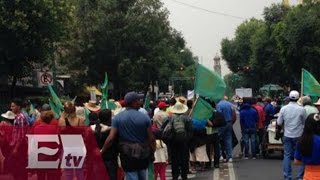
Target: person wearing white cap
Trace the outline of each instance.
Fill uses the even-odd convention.
[[[306,118],[307,118],[305,109],[297,104],[297,102],[299,98],[299,92],[298,92],[294,90],[290,92],[289,97],[290,100],[289,104],[288,104],[281,108],[277,122],[278,125],[284,125],[284,133],[283,142],[284,148],[283,171],[284,179],[286,180],[290,180],[292,179],[292,175],[291,158],[294,154],[294,150],[299,139],[303,132],[304,125]],[[297,175],[297,179],[303,179],[303,176],[304,168],[301,164],[298,168]]]

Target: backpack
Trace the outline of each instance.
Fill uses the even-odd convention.
[[[166,143],[168,143],[172,140],[174,135],[173,128],[173,124],[171,119],[167,119],[163,125],[161,129],[163,129],[162,131],[162,135],[161,139]]]
[[[176,141],[184,141],[186,140],[188,136],[187,137],[186,124],[184,118],[184,116],[182,115],[176,115],[174,114],[172,118],[172,123],[174,135],[173,140]]]

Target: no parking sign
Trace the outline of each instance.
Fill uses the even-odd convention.
[[[49,85],[53,85],[53,73],[51,72],[38,72],[38,83],[40,87]]]

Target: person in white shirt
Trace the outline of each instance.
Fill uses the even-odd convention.
[[[154,172],[155,180],[157,180],[158,174],[160,178],[160,180],[166,180],[166,168],[168,161],[168,156],[167,147],[165,143],[161,140],[156,140],[156,150],[154,154],[155,160],[153,163],[154,163]]]
[[[284,148],[283,171],[284,179],[287,180],[291,180],[292,178],[291,157],[295,156],[294,155],[294,151],[298,140],[301,135],[302,135],[305,121],[307,117],[306,112],[306,111],[303,107],[299,106],[297,102],[299,98],[299,92],[298,92],[294,90],[290,92],[289,96],[290,100],[289,104],[288,104],[281,108],[277,122],[278,125],[284,125],[284,133],[283,142]],[[297,175],[297,179],[302,179],[303,177],[304,168],[301,164],[298,168]]]

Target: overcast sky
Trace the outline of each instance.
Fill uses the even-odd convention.
[[[195,56],[199,56],[201,63],[213,69],[213,58],[217,52],[220,56],[220,43],[223,38],[228,37],[229,39],[234,37],[235,30],[244,20],[253,17],[260,19],[262,19],[262,15],[264,7],[269,6],[273,3],[281,3],[283,0],[161,0],[164,2],[164,6],[169,10],[170,14],[169,19],[172,27],[173,27],[182,33],[187,43],[187,47],[190,47]],[[222,74],[224,75],[230,73],[224,61],[222,64]],[[177,2],[178,1],[193,6],[199,7],[205,9],[201,10],[187,6]],[[234,17],[207,12],[206,10],[236,16]],[[293,5],[294,3],[298,0],[293,0]]]

